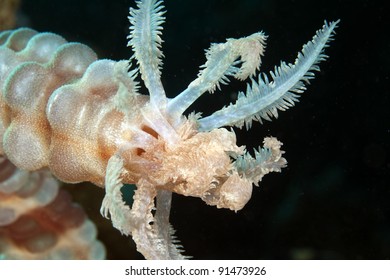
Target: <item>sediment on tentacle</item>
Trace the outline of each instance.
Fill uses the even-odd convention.
[[[137,183],[133,199],[134,201],[132,207],[127,206],[123,200],[121,190],[123,186],[122,179],[122,175],[125,171],[123,167],[123,160],[119,155],[115,155],[109,159],[107,167],[105,183],[106,194],[102,202],[101,213],[104,217],[111,219],[113,226],[119,230],[122,234],[131,235],[137,246],[137,250],[147,259],[183,259],[187,257],[181,255],[182,251],[177,239],[175,238],[173,229],[169,223],[169,217],[171,202],[171,192],[163,190],[157,191],[156,187],[146,180],[141,178]],[[157,208],[155,205],[155,198],[157,201]]]
[[[229,76],[239,80],[244,80],[254,75],[259,70],[261,62],[261,57],[264,53],[265,47],[265,41],[267,37],[263,32],[258,32],[246,37],[237,39],[230,38],[224,43],[212,44],[210,48],[206,51],[206,61],[199,73],[198,78],[191,82],[187,88],[168,103],[168,111],[171,116],[178,117],[198,98],[206,91],[213,93],[216,89],[220,89],[220,84],[225,85],[229,83]]]

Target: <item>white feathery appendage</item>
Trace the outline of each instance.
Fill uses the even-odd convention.
[[[191,257],[182,255],[184,251],[182,245],[180,245],[180,242],[175,235],[175,231],[173,227],[169,222],[169,217],[171,205],[172,197],[172,192],[164,190],[159,190],[157,194],[156,201],[156,212],[154,217],[155,223],[155,232],[159,240],[160,248],[165,248],[165,255],[169,256],[170,259],[188,259]]]
[[[151,101],[157,105],[165,104],[165,93],[160,80],[161,75],[162,61],[163,54],[161,50],[161,45],[163,41],[161,38],[163,26],[161,25],[165,22],[163,1],[159,0],[146,0],[144,1],[137,1],[137,9],[130,8],[130,16],[128,17],[131,24],[130,31],[128,46],[131,46],[134,53],[133,58],[136,59],[139,67],[142,79],[149,91],[151,99]]]
[[[228,76],[232,76],[239,80],[244,80],[249,77],[254,75],[257,70],[259,70],[261,62],[261,56],[264,54],[266,37],[263,32],[258,32],[246,37],[236,39],[228,38],[226,43],[212,44],[210,48],[206,52],[206,63],[201,66],[202,70],[200,71],[197,79],[191,83],[191,86],[199,84],[203,84],[209,92],[214,92],[216,88],[220,89],[220,84],[227,84],[229,81]],[[235,66],[240,63],[243,64],[239,67]]]
[[[212,43],[210,48],[206,50],[206,61],[198,75],[198,78],[191,82],[187,89],[171,100],[168,105],[169,112],[173,115],[180,115],[198,98],[204,93],[208,91],[212,93],[218,88],[220,91],[220,84],[228,85],[229,81],[229,76],[239,80],[244,80],[253,75],[259,70],[261,63],[261,57],[264,53],[265,47],[265,41],[267,37],[263,32],[258,32],[246,37],[236,39],[230,38],[224,43]]]
[[[222,109],[207,117],[198,120],[201,131],[208,131],[218,127],[234,125],[241,128],[245,123],[247,129],[249,129],[253,120],[262,121],[261,119],[270,120],[270,117],[278,117],[278,109],[283,111],[294,105],[297,101],[299,96],[306,88],[305,84],[314,77],[314,71],[319,71],[318,63],[328,58],[323,52],[328,42],[332,40],[332,36],[339,21],[329,23],[325,22],[323,28],[317,31],[313,39],[303,46],[302,52],[299,52],[294,64],[287,64],[284,62],[272,72],[270,72],[271,82],[266,74],[259,75],[257,82],[252,79],[252,83],[247,85],[246,94],[239,92],[237,102]]]
[[[273,137],[266,137],[263,142],[263,148],[259,147],[259,150],[254,150],[255,157],[253,157],[248,153],[238,157],[234,163],[235,168],[239,174],[257,186],[260,181],[261,181],[263,176],[271,172],[281,172],[281,168],[287,167],[287,160],[281,156],[285,153],[281,149],[282,143]]]
[[[219,127],[232,125],[250,127],[253,120],[261,121],[277,117],[279,111],[293,106],[325,56],[322,52],[330,40],[338,22],[326,23],[305,46],[293,64],[283,63],[268,75],[254,76],[259,69],[264,51],[266,36],[261,32],[239,39],[227,39],[225,43],[213,44],[206,52],[206,60],[197,77],[184,91],[174,98],[167,98],[161,81],[163,58],[161,34],[165,11],[162,0],[136,0],[137,8],[130,8],[130,31],[128,46],[132,47],[135,70],[129,70],[129,61],[97,60],[96,54],[87,46],[77,43],[69,43],[60,36],[24,28],[0,33],[0,136],[0,154],[7,156],[7,160],[0,158],[0,258],[25,258],[26,248],[31,258],[104,258],[104,247],[96,238],[96,229],[79,206],[73,204],[66,192],[59,190],[57,181],[49,175],[49,169],[58,179],[72,183],[87,181],[105,187],[106,194],[101,207],[101,215],[111,219],[114,226],[124,234],[132,236],[140,253],[147,259],[183,259],[182,250],[169,222],[172,193],[200,198],[209,205],[234,211],[242,210],[251,198],[253,188],[268,172],[280,172],[286,164],[280,142],[271,137],[265,138],[264,145],[252,156],[245,152],[245,146],[238,146],[234,131]],[[237,102],[201,119],[199,113],[183,116],[190,105],[205,92],[214,92],[232,78],[239,80],[252,79],[245,93],[239,93]],[[136,185],[131,207],[126,204],[121,190],[124,183]],[[138,84],[135,79],[139,71],[150,96],[138,94]],[[45,229],[44,234],[34,229]],[[26,237],[21,242],[20,233]]]
[[[106,193],[101,206],[100,212],[102,216],[108,219],[109,214],[114,227],[118,229],[123,234],[127,235],[131,234],[132,228],[130,222],[130,213],[131,209],[127,206],[123,200],[121,190],[123,186],[121,179],[121,174],[123,171],[123,160],[119,155],[114,155],[109,159],[106,170],[105,183],[105,189]]]
[[[129,73],[128,71],[131,66],[127,61],[122,60],[117,62],[114,67],[114,78],[117,82],[119,86],[117,93],[114,97],[114,105],[117,110],[123,112],[128,115],[130,115],[132,110],[134,110],[133,105],[138,94],[139,84],[135,79],[138,73],[138,70],[131,70]]]
[[[132,220],[134,224],[134,228],[132,232],[133,239],[137,245],[137,250],[143,254],[146,259],[181,259],[186,258],[180,254],[181,250],[175,243],[177,243],[173,236],[173,231],[169,224],[165,219],[161,220],[161,214],[164,216],[164,213],[159,213],[161,211],[166,212],[169,216],[170,203],[170,199],[166,200],[167,197],[160,201],[156,189],[151,186],[150,183],[142,179],[137,184],[137,188],[134,197],[134,202],[132,208]],[[157,203],[162,202],[164,206],[163,210],[159,207],[155,208],[154,201],[157,195]],[[152,211],[156,210],[154,217]]]
[[[123,160],[119,155],[114,155],[109,160],[107,165],[105,185],[106,194],[103,200],[101,208],[101,214],[106,218],[110,217],[114,227],[118,229],[123,234],[132,236],[137,245],[137,250],[143,254],[146,259],[182,259],[187,257],[180,255],[182,251],[178,242],[174,235],[174,231],[168,222],[171,199],[170,200],[171,193],[167,192],[163,197],[157,196],[157,192],[149,183],[142,179],[135,185],[137,186],[133,198],[134,202],[131,208],[127,206],[123,200],[121,190],[123,185],[121,181],[121,175],[123,171]],[[160,207],[155,208],[154,199],[157,197],[157,202],[160,202]],[[152,213],[156,210],[155,217]]]

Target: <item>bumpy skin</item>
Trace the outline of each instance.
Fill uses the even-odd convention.
[[[94,52],[84,45],[66,42],[62,37],[47,33],[38,34],[29,28],[0,33],[0,152],[21,170],[37,171],[47,168],[60,180],[68,182],[89,181],[104,187],[106,194],[102,202],[101,213],[112,220],[114,226],[124,234],[132,236],[137,245],[137,250],[150,259],[184,259],[169,223],[169,216],[172,192],[187,196],[199,197],[208,204],[237,211],[243,208],[250,199],[253,185],[257,185],[267,173],[280,171],[286,164],[280,142],[275,138],[267,136],[253,157],[237,144],[234,131],[221,128],[236,126],[250,128],[252,121],[268,120],[278,116],[278,110],[285,110],[295,103],[325,56],[323,50],[331,39],[338,22],[325,23],[312,40],[305,44],[292,65],[283,62],[268,75],[255,76],[261,62],[266,36],[261,32],[237,39],[228,39],[225,43],[213,44],[206,52],[206,60],[197,77],[187,88],[172,99],[167,98],[161,79],[162,67],[161,35],[165,12],[162,0],[138,0],[135,8],[130,9],[130,31],[128,44],[134,52],[133,59],[138,67],[128,73],[128,61],[97,60]],[[183,115],[189,106],[205,92],[213,92],[232,77],[239,80],[252,79],[245,93],[239,93],[236,102],[202,119],[199,114]],[[137,184],[131,209],[123,200],[121,189],[127,183]],[[142,96],[137,93],[137,84],[134,79],[138,72],[150,96]]]
[[[0,112],[0,153],[5,155],[19,168],[32,171],[48,167],[55,176],[66,182],[90,181],[102,186],[107,161],[118,144],[117,139],[127,140],[130,135],[126,136],[123,122],[124,114],[116,110],[113,99],[119,88],[119,83],[115,77],[118,63],[122,66],[121,70],[126,70],[125,64],[108,60],[96,61],[96,54],[87,46],[76,43],[68,43],[60,36],[49,33],[37,33],[30,29],[23,28],[13,31],[3,32],[0,36],[0,83],[1,87]],[[145,98],[140,98],[134,102],[144,102]]]
[[[250,180],[240,180],[237,174],[228,179],[228,172],[232,170],[230,154],[241,155],[244,151],[243,147],[237,147],[234,133],[222,128],[207,132],[197,132],[196,119],[182,117],[175,121],[175,133],[178,138],[173,146],[157,133],[163,126],[160,121],[174,122],[168,115],[158,116],[159,112],[150,105],[148,96],[136,94],[136,84],[127,72],[127,61],[97,60],[94,52],[86,46],[78,43],[68,43],[60,36],[49,33],[38,33],[26,28],[0,34],[0,63],[2,87],[0,121],[0,151],[14,164],[20,169],[32,171],[48,167],[53,174],[62,181],[72,183],[88,181],[103,187],[105,178],[108,160],[115,154],[119,154],[124,160],[124,170],[120,176],[123,183],[136,183],[142,178],[148,178],[149,182],[161,189],[172,191],[180,194],[200,197],[209,204],[236,210],[241,209],[250,198],[252,189]],[[224,189],[229,190],[228,185],[241,185],[234,190],[244,195],[233,194],[241,199],[231,201],[223,196]]]
[[[0,259],[103,259],[105,255],[105,250],[102,244],[96,240],[96,228],[86,215],[80,206],[71,202],[71,198],[67,192],[60,189],[58,181],[54,179],[48,171],[29,172],[18,169],[7,159],[0,157]]]
[[[137,86],[132,72],[128,73],[128,61],[97,60],[95,53],[85,45],[67,42],[60,36],[50,33],[39,33],[30,29],[24,28],[0,33],[0,154],[8,158],[17,168],[27,171],[38,171],[46,168],[61,181],[73,183],[88,181],[100,186],[105,185],[107,194],[101,210],[107,218],[109,212],[114,225],[126,235],[132,235],[140,252],[147,258],[182,258],[180,250],[173,244],[172,231],[168,222],[171,192],[200,198],[210,205],[236,211],[242,209],[251,197],[253,183],[269,172],[279,171],[286,163],[276,139],[265,149],[272,151],[272,157],[266,156],[258,162],[250,157],[243,166],[233,164],[232,158],[244,156],[244,147],[237,146],[234,132],[220,127],[204,132],[198,130],[197,115],[184,116],[171,113],[162,105],[168,101],[163,99],[161,106],[157,106],[155,100],[137,93]],[[132,208],[122,205],[122,199],[119,191],[123,183],[135,183],[137,187]],[[153,216],[154,201],[156,196],[158,212]],[[146,82],[152,77],[145,75]]]
[[[92,175],[78,177],[74,178],[67,173],[76,163],[67,159],[75,154],[85,155],[81,141],[73,153],[63,154],[63,147],[67,141],[76,141],[70,134],[55,134],[62,127],[57,118],[75,117],[77,109],[82,110],[83,102],[78,98],[79,108],[74,104],[66,103],[72,110],[60,105],[66,111],[52,119],[52,124],[49,123],[46,112],[47,103],[55,90],[66,84],[77,83],[89,65],[97,59],[95,53],[85,45],[66,42],[62,37],[49,33],[39,33],[30,29],[24,28],[0,33],[0,154],[8,158],[1,157],[0,200],[0,258],[42,259],[47,258],[74,259],[105,258],[104,246],[96,238],[96,229],[80,207],[72,203],[68,194],[59,188],[58,183],[45,168],[52,166],[52,172],[61,174],[64,181],[93,181]],[[55,147],[58,138],[63,138],[61,147]],[[59,103],[51,102],[54,108]],[[70,122],[70,127],[76,125]],[[84,166],[79,164],[79,169]]]
[[[117,63],[126,71],[126,64],[105,60],[98,61],[95,53],[85,45],[74,43],[68,43],[60,36],[50,33],[38,33],[32,29],[23,28],[13,31],[0,32],[0,148],[2,179],[0,183],[0,258],[40,259],[45,258],[77,259],[104,258],[104,247],[96,239],[96,230],[81,208],[71,203],[69,195],[64,191],[58,192],[58,183],[47,170],[63,181],[70,182],[90,181],[102,186],[104,179],[106,162],[110,156],[111,148],[120,137],[119,133],[124,129],[117,123],[122,120],[124,115],[114,109],[114,104],[110,98],[117,93],[120,84],[113,78]],[[141,104],[146,98],[139,98]]]

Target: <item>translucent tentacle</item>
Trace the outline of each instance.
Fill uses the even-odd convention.
[[[168,109],[171,115],[180,115],[198,98],[206,91],[214,92],[216,88],[220,89],[220,84],[228,84],[229,80],[229,75],[239,80],[244,80],[250,76],[254,75],[259,68],[261,63],[261,57],[264,53],[264,48],[266,37],[263,32],[258,32],[246,37],[238,39],[227,39],[227,43],[213,44],[206,52],[207,62],[200,68],[204,68],[199,73],[198,78],[191,82],[187,89],[185,90],[169,102]],[[240,67],[236,66],[241,63]]]
[[[257,186],[260,181],[261,181],[263,176],[271,172],[281,172],[281,168],[287,167],[287,160],[281,156],[285,153],[281,149],[282,143],[273,137],[266,137],[263,142],[264,146],[257,151],[254,151],[256,157],[252,157],[249,153],[239,156],[234,163],[235,168],[239,174]]]
[[[150,94],[151,102],[158,108],[164,105],[166,101],[165,93],[160,79],[163,53],[160,49],[162,41],[160,36],[163,28],[161,26],[165,19],[162,1],[158,0],[147,0],[143,1],[137,1],[137,9],[130,8],[130,14],[129,19],[131,24],[130,29],[129,41],[128,46],[131,46],[134,52],[133,58],[137,60],[140,70],[141,76]]]
[[[332,40],[333,32],[339,21],[329,23],[325,22],[323,28],[317,32],[313,39],[303,46],[302,52],[298,54],[297,58],[294,64],[287,64],[283,61],[280,66],[275,68],[274,72],[270,72],[271,82],[266,75],[259,76],[257,81],[252,80],[252,84],[247,86],[246,94],[239,93],[236,103],[222,109],[205,118],[199,119],[200,131],[208,131],[223,126],[236,126],[241,127],[245,124],[248,130],[251,126],[252,120],[257,120],[261,122],[261,119],[270,120],[271,116],[278,117],[277,110],[285,110],[294,105],[298,97],[306,88],[305,84],[314,77],[313,71],[319,71],[318,64],[328,57],[322,53],[328,42]]]
[[[127,206],[123,200],[121,190],[123,185],[121,181],[121,175],[123,171],[123,160],[119,155],[115,155],[109,159],[107,167],[105,184],[106,194],[103,201],[101,209],[101,214],[107,218],[110,216],[114,227],[121,231],[122,234],[131,235],[137,246],[137,250],[147,259],[181,259],[186,258],[180,253],[182,252],[178,243],[174,236],[174,231],[169,222],[169,215],[171,203],[171,192],[162,190],[157,192],[156,188],[147,181],[143,179],[139,180],[134,196],[134,201],[131,208]],[[154,199],[157,197],[157,210],[155,207]],[[151,211],[156,210],[155,215]]]

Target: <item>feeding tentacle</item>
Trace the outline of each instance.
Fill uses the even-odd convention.
[[[300,93],[307,89],[304,82],[308,83],[308,81],[314,77],[313,71],[319,71],[318,64],[327,57],[323,52],[324,48],[328,46],[327,43],[331,41],[335,29],[339,21],[329,23],[326,22],[321,30],[318,30],[313,39],[303,46],[302,52],[298,54],[294,64],[287,64],[283,61],[280,66],[275,68],[274,72],[270,71],[271,82],[264,73],[263,78],[259,75],[258,81],[252,80],[252,86],[248,84],[246,94],[239,92],[237,102],[222,109],[205,118],[199,119],[200,131],[208,131],[218,127],[235,125],[241,127],[245,124],[248,130],[251,126],[252,120],[257,120],[261,122],[261,119],[270,120],[270,116],[278,117],[277,110],[285,110],[294,105]]]
[[[263,32],[258,32],[246,37],[237,39],[228,38],[226,43],[212,44],[210,48],[206,51],[206,56],[207,60],[205,64],[201,66],[202,70],[198,73],[198,78],[191,82],[187,89],[171,100],[168,105],[168,110],[171,116],[179,116],[198,98],[206,91],[214,92],[216,88],[220,89],[220,84],[228,84],[229,80],[228,75],[240,80],[244,80],[250,76],[253,76],[260,66],[261,62],[261,57],[264,53],[265,43],[266,37]],[[236,66],[240,63],[242,63],[240,67]]]
[[[161,26],[165,19],[164,14],[165,14],[164,7],[161,0],[146,0],[144,1],[137,1],[137,9],[130,8],[130,14],[129,18],[131,25],[128,46],[131,46],[134,52],[134,57],[137,61],[140,69],[141,75],[146,87],[148,88],[152,104],[158,108],[165,106],[166,96],[160,79],[161,75],[162,60],[163,54],[160,48],[163,41],[160,36],[162,33],[162,26]]]

